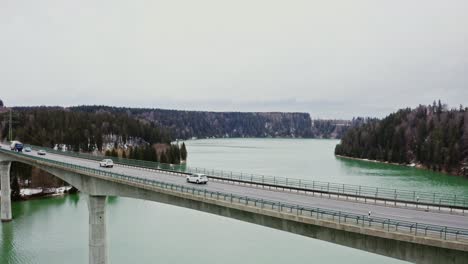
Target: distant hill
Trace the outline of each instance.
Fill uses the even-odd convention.
[[[382,120],[374,119],[368,119],[363,124],[350,128],[336,147],[335,152],[338,155],[367,159],[407,164],[414,163],[419,166],[458,175],[468,176],[468,108],[450,109],[440,103],[427,106],[421,105],[415,109],[406,108],[391,114]]]
[[[327,120],[321,119],[316,120],[312,120],[312,137],[314,138],[337,139],[341,139],[351,127],[357,126],[365,122],[365,118],[360,117],[349,120],[337,120],[331,119]]]
[[[93,113],[125,113],[131,116],[158,126],[164,127],[169,129],[174,138],[183,139],[189,139],[193,137],[200,138],[209,138],[214,137],[218,138],[229,137],[279,137],[302,138],[312,138],[311,121],[309,114],[305,113],[255,112],[219,112],[187,111],[156,109],[124,108],[101,106],[77,106],[69,109],[75,111]]]

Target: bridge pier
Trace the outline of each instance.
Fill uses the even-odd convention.
[[[11,162],[3,161],[0,164],[1,189],[0,194],[1,192],[1,200],[0,217],[2,222],[12,221],[11,201],[11,197],[10,192],[11,194],[10,185],[10,172]]]
[[[108,258],[107,249],[106,222],[106,215],[105,210],[106,200],[107,196],[97,196],[89,195],[88,203],[89,215],[89,264],[107,264],[107,256]]]

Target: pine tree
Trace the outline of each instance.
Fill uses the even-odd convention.
[[[96,144],[99,151],[102,151],[103,141],[102,134],[100,130],[99,129],[96,133],[95,137],[96,139]]]
[[[157,155],[155,149],[151,146],[149,146],[149,161],[157,162]]]
[[[438,101],[437,112],[437,113],[439,116],[442,112],[443,109],[442,106],[440,98]]]
[[[172,153],[171,148],[168,148],[165,153],[165,155],[167,159],[167,163],[171,164],[175,163],[173,161],[173,157]]]
[[[179,145],[177,144],[171,144],[171,146],[169,150],[170,152],[170,159],[172,164],[180,164],[180,152]]]
[[[118,157],[118,153],[114,147],[111,152],[111,156],[114,157]]]
[[[185,143],[182,143],[181,150],[181,160],[186,161],[187,159],[187,152],[186,148]]]
[[[135,159],[135,148],[133,147],[130,148],[129,159]]]
[[[19,177],[16,176],[12,177],[11,182],[10,189],[11,187],[11,199],[14,200],[19,200],[21,199],[20,192],[20,187],[18,183],[18,178]]]
[[[136,155],[135,159],[142,160],[144,160],[145,155],[145,151],[144,148],[140,147],[136,149]]]
[[[160,163],[166,164],[167,162],[168,164],[168,161],[165,151],[162,151],[160,155]]]

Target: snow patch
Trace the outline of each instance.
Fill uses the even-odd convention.
[[[47,189],[39,188],[24,188],[20,189],[20,195],[24,197],[37,195],[39,194],[50,195],[54,195],[66,193],[68,191],[73,187],[69,186],[62,186],[64,187],[52,188],[45,188]]]
[[[20,190],[20,195],[23,196],[28,196],[38,194],[42,192],[43,191],[42,188],[25,188]]]

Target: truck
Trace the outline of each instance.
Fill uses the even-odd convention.
[[[10,147],[11,150],[14,151],[22,152],[24,146],[21,142],[17,141],[12,141]]]

